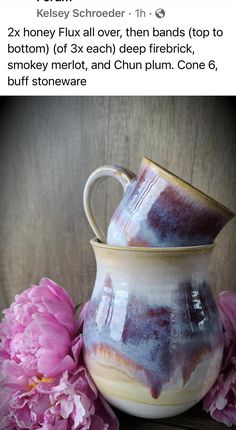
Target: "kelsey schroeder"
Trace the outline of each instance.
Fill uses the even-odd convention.
[[[123,18],[126,12],[125,10],[117,10],[113,8],[114,9],[106,10],[97,10],[83,9],[85,10],[74,9],[71,11],[65,10],[45,9],[41,8],[43,9],[38,8],[37,11],[37,18],[59,18],[68,19],[69,17],[80,18],[96,18],[94,17],[100,18],[98,17],[107,18]]]

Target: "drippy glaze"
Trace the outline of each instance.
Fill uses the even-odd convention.
[[[113,291],[111,278],[107,276],[105,280],[102,295],[91,300],[87,313],[84,325],[84,340],[87,355],[92,354],[96,361],[96,354],[104,354],[107,361],[112,365],[148,387],[153,398],[158,398],[164,387],[172,378],[178,366],[181,370],[184,384],[186,384],[204,355],[210,354],[214,362],[214,352],[222,342],[216,308],[209,286],[206,282],[193,283],[189,280],[178,285],[172,296],[172,305],[160,306],[156,304],[151,305],[145,300],[145,296],[139,297],[121,290]]]

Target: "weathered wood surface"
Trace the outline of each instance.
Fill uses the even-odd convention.
[[[168,418],[159,420],[150,420],[142,419],[130,416],[117,411],[119,417],[120,423],[120,430],[132,430],[130,429],[139,430],[227,430],[227,426],[214,420],[207,414],[202,411],[201,403],[195,407],[184,413],[175,417]],[[235,429],[236,427],[234,426],[230,429]]]
[[[0,275],[1,308],[7,307],[16,294],[44,276],[50,277],[65,287],[72,295],[75,302],[87,299],[92,291],[95,273],[95,261],[88,241],[93,235],[84,214],[82,202],[83,187],[88,176],[96,167],[109,163],[120,164],[137,171],[142,155],[146,155],[190,182],[235,211],[236,207],[236,137],[235,100],[230,98],[184,97],[46,97],[31,98],[3,98],[0,107]],[[216,290],[236,289],[236,266],[235,262],[236,248],[236,219],[226,226],[219,239],[212,261],[211,270]],[[95,202],[97,211],[105,226],[121,195],[119,185],[110,180],[100,186]]]

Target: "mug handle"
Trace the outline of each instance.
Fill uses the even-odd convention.
[[[112,165],[106,165],[98,168],[89,176],[85,185],[84,191],[83,198],[84,209],[89,223],[96,236],[102,243],[106,243],[106,238],[104,233],[98,224],[95,218],[93,208],[92,201],[93,193],[97,184],[101,183],[106,177],[113,177],[119,181],[123,188],[124,194],[127,188],[131,181],[135,176],[133,172],[120,166]]]

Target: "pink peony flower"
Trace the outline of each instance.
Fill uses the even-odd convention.
[[[88,374],[83,362],[82,351],[83,342],[81,329],[86,309],[85,305],[76,324],[74,320],[74,306],[68,294],[60,287],[48,279],[42,279],[39,286],[34,286],[17,296],[15,301],[8,309],[4,311],[5,317],[0,327],[1,340],[0,349],[0,430],[11,430],[25,429],[36,430],[81,430],[85,429],[98,430],[117,430],[119,426],[117,418],[104,400],[98,395],[97,391]]]
[[[221,371],[215,383],[209,392],[208,392],[203,401],[203,408],[216,420],[223,423],[228,426],[236,425],[236,293],[225,291],[220,294],[218,301],[218,306],[220,313],[224,334],[224,352]]]
[[[70,349],[71,343],[75,330],[75,325],[73,312],[74,306],[68,294],[59,286],[50,280],[45,278],[40,281],[39,286],[34,286],[25,291],[21,294],[16,296],[16,300],[8,309],[4,311],[5,317],[3,321],[0,325],[0,333],[2,344],[0,347],[0,369],[6,359],[12,360],[21,366],[25,374],[31,376],[39,373],[48,376],[54,376],[59,374],[65,370],[72,370],[74,366],[73,360],[68,353]]]

